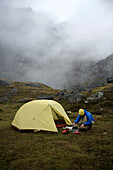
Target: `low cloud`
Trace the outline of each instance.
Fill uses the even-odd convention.
[[[0,67],[1,77],[2,77],[14,80],[25,81],[35,81],[39,82],[44,83],[55,88],[62,88],[66,87],[67,80],[65,75],[70,74],[70,70],[72,70],[74,63],[82,60],[86,62],[97,61],[104,58],[108,55],[113,52],[112,43],[113,45],[113,37],[112,39],[113,32],[112,28],[113,26],[112,13],[109,7],[105,5],[104,1],[92,1],[94,6],[90,6],[89,0],[87,3],[82,2],[79,6],[80,7],[77,12],[73,13],[72,17],[67,19],[67,21],[60,23],[56,23],[50,15],[46,12],[34,12],[32,8],[20,8],[5,6],[1,2],[0,11],[0,63]],[[99,6],[101,3],[102,7]]]

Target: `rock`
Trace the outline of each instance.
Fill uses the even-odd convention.
[[[80,102],[82,99],[83,101],[84,95],[79,93],[80,94],[77,94],[76,98],[76,102]]]
[[[91,101],[96,99],[96,98],[92,96],[93,97],[89,97],[88,96],[87,101]]]
[[[72,114],[72,112],[70,111],[65,112],[68,114]]]
[[[39,88],[43,86],[39,84],[29,83],[25,83],[25,86],[38,87],[39,87]]]
[[[0,79],[0,86],[9,85],[12,83],[9,81]]]
[[[107,132],[103,132],[103,135],[108,135],[108,133]]]
[[[101,108],[100,111],[103,111],[105,109]]]
[[[98,92],[97,94],[99,99],[100,98],[102,97],[104,93],[102,92]]]
[[[7,102],[9,100],[6,98],[0,98],[0,102]]]
[[[107,83],[113,83],[113,77],[109,78],[107,78]]]
[[[54,100],[54,97],[52,96],[47,95],[45,96],[41,95],[39,96],[38,96],[37,100],[44,100],[42,99],[49,100]]]
[[[12,94],[8,93],[10,94],[6,93],[3,95],[9,98],[12,98]]]
[[[63,90],[55,95],[55,97],[58,97],[58,100],[64,100],[68,98],[68,93],[66,89]]]
[[[11,91],[11,93],[15,93],[19,91],[15,88],[14,87]]]
[[[74,86],[74,90],[68,95],[68,101],[71,103],[80,102],[84,97],[84,95],[79,92],[82,92],[86,90],[84,87],[83,87],[79,85],[75,85],[77,86]]]
[[[32,101],[32,99],[21,99],[23,100],[19,100],[18,103],[26,103],[30,101]]]
[[[94,94],[90,97],[87,98],[87,101],[97,100],[101,98],[104,94],[101,90],[100,92],[98,92]]]
[[[76,89],[72,91],[68,96],[68,101],[71,103],[75,103],[77,100],[77,95],[79,95],[80,94],[78,90],[79,89]]]
[[[68,101],[71,103],[75,103],[76,101],[76,95],[77,95],[75,91],[72,91],[68,96]]]
[[[7,98],[3,98],[2,100],[3,102],[7,102],[9,100]]]
[[[78,91],[72,91],[68,96],[68,101],[71,103],[80,102],[84,97],[84,95],[79,93],[76,92]]]

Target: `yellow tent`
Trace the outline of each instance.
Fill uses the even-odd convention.
[[[17,112],[12,123],[12,125],[20,130],[31,130],[38,131],[42,130],[49,131],[58,132],[58,131],[55,124],[54,120],[58,120],[59,115],[61,117],[62,117],[67,125],[72,125],[71,121],[70,120],[62,106],[57,102],[52,100],[36,100],[29,102],[23,105]]]

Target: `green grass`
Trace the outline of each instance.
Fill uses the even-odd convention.
[[[14,96],[6,102],[1,102],[0,105],[0,170],[27,170],[32,170],[43,169],[41,170],[56,169],[64,170],[71,169],[87,169],[91,170],[96,169],[113,169],[113,103],[111,99],[108,91],[106,91],[106,100],[101,99],[97,102],[91,102],[86,105],[83,100],[81,103],[71,104],[66,101],[60,101],[66,110],[74,111],[69,116],[72,122],[76,119],[77,115],[78,108],[84,108],[92,112],[95,120],[95,123],[91,130],[82,132],[78,135],[74,135],[70,132],[67,136],[62,134],[63,129],[61,128],[57,129],[60,131],[58,133],[41,131],[37,133],[31,131],[25,132],[20,133],[20,132],[11,127],[11,123],[18,109],[24,104],[18,103],[17,100],[26,96],[23,91],[23,96],[18,92],[18,95]],[[46,92],[44,88],[44,93],[48,92],[48,94],[55,93],[55,89],[51,90],[46,88]],[[28,97],[35,98],[36,94],[36,88],[34,88],[34,92],[31,97],[27,93]],[[4,94],[5,87],[1,90],[0,95]],[[18,91],[21,91],[23,87],[19,86],[18,82]],[[113,96],[113,91],[110,91],[111,97]],[[6,92],[10,91],[7,85]],[[28,89],[29,90],[27,86],[27,90],[24,89],[25,93]],[[43,91],[40,92],[43,93]]]

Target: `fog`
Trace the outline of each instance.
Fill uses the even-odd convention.
[[[20,81],[33,81],[43,83],[50,86],[54,88],[64,88],[67,86],[68,78],[69,77],[65,75],[70,75],[70,72],[75,65],[80,61],[84,61],[85,63],[94,62],[98,61],[106,57],[113,52],[113,2],[109,0],[107,2],[104,0],[88,0],[84,1],[62,0],[41,0],[37,1],[25,0],[1,0],[0,3],[0,77]]]

